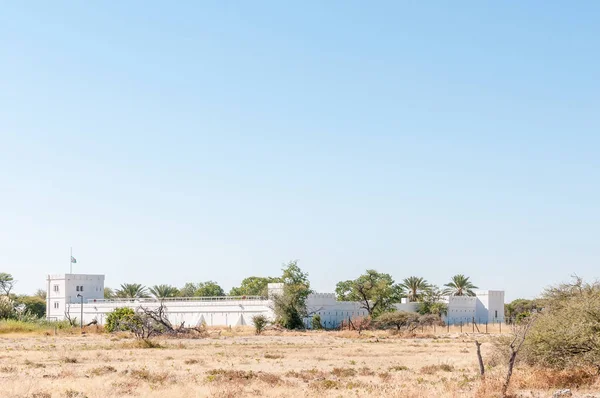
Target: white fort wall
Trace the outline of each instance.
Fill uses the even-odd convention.
[[[238,299],[224,300],[226,297],[212,300],[176,299],[166,299],[162,302],[166,308],[166,312],[170,322],[174,325],[181,325],[184,321],[186,326],[198,326],[204,323],[209,326],[239,326],[252,324],[251,318],[255,315],[262,314],[268,317],[273,318],[269,300],[245,299]],[[102,326],[106,321],[106,316],[116,308],[128,307],[134,309],[142,307],[152,310],[157,308],[161,305],[160,301],[151,299],[125,300],[100,300],[84,302],[83,307],[83,320],[84,324],[97,320]],[[80,319],[82,306],[79,302],[67,305],[67,310],[72,318]],[[64,313],[51,314],[52,319],[65,319]]]
[[[67,312],[71,318],[80,319],[83,309],[83,324],[96,320],[100,325],[105,323],[107,314],[117,308],[128,307],[135,309],[141,306],[150,309],[158,308],[160,301],[153,299],[125,299],[107,300],[103,299],[104,275],[89,275],[67,274],[65,275],[49,275],[47,279],[48,293],[47,318],[51,320],[65,320]],[[170,321],[176,325],[185,322],[185,325],[194,326],[204,323],[209,326],[227,326],[252,325],[252,316],[262,314],[273,320],[274,316],[272,299],[257,297],[224,297],[171,298],[163,300]],[[451,296],[444,299],[448,306],[448,312],[445,319],[448,323],[454,324],[475,320],[481,323],[504,320],[504,291],[476,291],[477,297]],[[310,317],[304,319],[306,327],[310,327],[312,316],[318,314],[321,318],[322,325],[327,328],[334,328],[339,326],[341,322],[355,317],[369,315],[360,302],[343,302],[337,301],[334,293],[314,293],[307,298],[307,309]],[[402,303],[394,305],[397,310],[414,311],[418,309],[418,303]],[[269,284],[269,296],[282,293],[283,284]],[[83,295],[83,305],[80,297],[77,294]]]

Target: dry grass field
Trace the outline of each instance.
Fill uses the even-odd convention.
[[[211,332],[211,337],[203,339],[154,340],[157,346],[149,347],[125,335],[110,335],[102,333],[70,334],[36,333],[0,334],[0,396],[25,398],[76,397],[100,398],[115,397],[237,397],[248,396],[271,397],[490,397],[497,396],[504,367],[500,365],[490,368],[485,382],[479,378],[474,338],[483,341],[482,352],[486,361],[491,360],[494,335],[448,334],[418,336],[414,338],[399,338],[383,332],[365,332],[360,336],[355,332],[269,332],[256,337],[250,328]],[[566,373],[517,368],[510,394],[521,397],[549,397],[558,388],[571,387],[576,397],[600,397],[600,379],[587,373]]]

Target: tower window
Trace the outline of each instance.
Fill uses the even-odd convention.
[[[54,292],[59,292],[59,285],[55,285],[53,286]]]

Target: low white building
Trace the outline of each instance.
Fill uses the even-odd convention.
[[[107,314],[116,308],[127,307],[135,309],[141,306],[151,309],[159,306],[162,302],[155,299],[104,299],[104,275],[65,274],[47,276],[47,319],[52,320],[63,320],[68,317],[82,319],[84,324],[94,321],[104,325]],[[252,325],[252,316],[262,314],[273,320],[273,301],[268,298],[251,296],[235,297],[224,296],[216,297],[167,298],[162,301],[166,307],[170,321],[174,324],[184,323],[189,326],[197,326],[203,323],[209,326],[227,326]],[[504,291],[494,291],[478,290],[475,297],[459,296],[451,296],[444,299],[449,308],[445,319],[448,323],[453,324],[475,320],[479,323],[504,321]],[[307,303],[308,317],[304,320],[307,327],[310,327],[312,316],[319,314],[323,326],[327,328],[336,328],[342,321],[369,314],[359,302],[337,301],[334,293],[315,293],[308,296]],[[394,305],[398,310],[413,311],[418,310],[418,303],[404,303]],[[269,284],[269,297],[282,293],[283,284]]]

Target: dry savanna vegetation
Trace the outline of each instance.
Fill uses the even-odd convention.
[[[251,396],[274,397],[328,397],[351,396],[390,397],[498,397],[506,370],[505,360],[497,352],[502,339],[510,335],[460,333],[452,331],[425,329],[407,336],[385,331],[316,331],[311,332],[268,330],[256,336],[254,328],[210,329],[204,338],[158,338],[147,341],[136,339],[129,333],[107,334],[97,327],[87,328],[84,334],[71,330],[32,330],[4,329],[0,328],[0,396],[40,398],[53,397],[232,397]],[[574,396],[587,397],[600,396],[600,378],[591,370],[555,370],[518,363],[515,369],[509,390],[510,396],[535,397],[551,396],[558,389],[571,388]],[[487,375],[481,379],[476,352],[475,339],[480,342]]]

